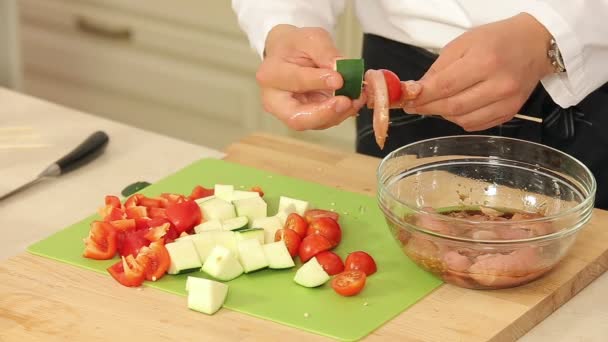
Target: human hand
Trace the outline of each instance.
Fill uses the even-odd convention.
[[[349,117],[355,115],[364,103],[363,99],[352,100],[344,96],[333,96],[334,90],[341,88],[343,84],[343,80],[340,74],[333,70],[335,60],[340,58],[340,53],[335,46],[329,33],[321,28],[299,28],[289,25],[277,25],[269,33],[266,42],[265,57],[256,74],[256,78],[261,90],[264,109],[295,130],[324,129],[337,125]]]
[[[439,57],[420,81],[422,92],[418,98],[408,103],[404,108],[405,112],[420,114],[437,114],[469,131],[477,131],[490,128],[510,120],[520,109],[541,79],[552,72],[553,68],[547,56],[551,36],[545,27],[528,14],[520,14],[509,19],[477,27],[461,35],[447,45],[442,51]]]

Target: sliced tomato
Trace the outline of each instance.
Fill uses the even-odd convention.
[[[203,187],[199,185],[198,185],[193,188],[193,189],[189,197],[188,198],[192,200],[194,200],[207,197],[213,195],[214,195],[214,189],[208,189]]]
[[[106,205],[106,206],[99,209],[98,212],[104,221],[111,221],[124,219],[126,216],[125,212],[120,208],[117,208],[110,205]]]
[[[167,218],[166,210],[165,208],[151,207],[152,208],[148,208],[148,217],[153,218]]]
[[[172,204],[177,203],[183,202],[186,199],[184,195],[168,193],[164,193],[159,196],[162,198],[167,201],[166,202],[165,208]]]
[[[91,259],[104,260],[113,258],[117,250],[117,235],[116,231],[109,222],[96,221],[91,223],[91,227],[89,232],[89,236],[85,239],[85,248],[83,256]]]
[[[161,226],[166,223],[170,225],[171,225],[170,221],[166,218],[160,217],[156,217],[147,221],[147,227],[151,228]]]
[[[357,251],[349,254],[345,261],[345,270],[358,270],[364,272],[368,277],[377,271],[377,266],[374,260],[370,255],[365,252],[361,251]]]
[[[147,207],[148,208],[163,208],[166,202],[166,200],[161,198],[151,198],[143,196],[142,196],[139,201],[138,205]]]
[[[292,213],[290,214],[289,214],[286,220],[284,227],[286,229],[290,229],[294,231],[302,238],[306,237],[308,227],[308,223],[298,214],[296,213]]]
[[[123,248],[126,233],[128,232],[137,230],[137,224],[135,219],[126,219],[124,220],[119,220],[111,221],[110,224],[116,229],[117,237],[117,249],[120,255],[120,252]]]
[[[173,225],[177,231],[179,233],[190,230],[200,223],[202,218],[201,210],[196,202],[188,199],[178,203],[169,204],[166,210],[166,213],[169,220]]]
[[[148,228],[150,227],[149,223],[151,220],[152,219],[145,217],[141,217],[143,218],[136,218],[134,219],[136,223],[136,230],[138,230]]]
[[[132,194],[125,202],[124,207],[127,208],[138,206],[140,205],[141,198],[145,197],[141,194]]]
[[[337,246],[341,242],[341,238],[342,234],[341,229],[337,221],[327,217],[321,217],[312,220],[308,227],[307,235],[311,235],[318,234],[324,236],[332,244],[332,248]]]
[[[389,99],[389,103],[395,103],[400,101],[402,96],[402,92],[401,83],[399,78],[394,72],[384,69],[379,70],[383,73],[387,87]]]
[[[324,236],[317,234],[313,234],[304,238],[301,243],[299,249],[299,255],[302,262],[306,262],[313,257],[322,252],[328,250],[332,248],[332,244]]]
[[[159,241],[152,242],[149,247],[143,247],[136,259],[138,262],[141,258],[146,266],[144,271],[146,280],[152,281],[156,281],[163,277],[170,265],[170,256],[162,240],[157,240]]]
[[[304,218],[309,225],[314,219],[322,217],[327,217],[333,219],[337,222],[339,219],[339,215],[338,213],[326,210],[318,209],[312,209],[305,212]]]
[[[118,220],[110,221],[110,223],[117,231],[121,232],[125,232],[131,230],[135,230],[137,227],[136,220],[134,219],[122,219]]]
[[[162,239],[170,228],[170,224],[169,223],[165,223],[159,226],[149,228],[148,232],[143,236],[148,240],[152,242],[162,240]]]
[[[262,197],[264,196],[264,192],[260,186],[255,186],[251,188],[251,191],[254,192],[258,192],[261,198]]]
[[[121,208],[122,206],[120,199],[116,196],[111,195],[107,195],[106,197],[105,195],[105,204],[108,205],[109,205],[115,208]]]
[[[340,257],[336,254],[330,251],[323,251],[325,252],[318,253],[315,257],[319,263],[329,276],[334,275],[343,272],[345,267],[343,262]]]
[[[143,206],[135,206],[133,207],[127,207],[126,210],[126,216],[131,219],[142,218],[147,217],[147,208]]]
[[[138,263],[138,261],[131,255],[125,257],[123,256],[120,261],[113,265],[107,269],[111,276],[121,284],[128,287],[135,287],[140,286],[143,282],[145,278],[145,267],[148,265]],[[139,262],[145,263],[142,257]]]
[[[180,234],[175,227],[171,225],[171,226],[164,237],[165,243],[170,243],[174,241],[178,238]]]
[[[275,234],[275,241],[283,241],[285,244],[292,258],[296,256],[298,253],[301,242],[301,238],[295,231],[288,229],[278,229]]]
[[[145,237],[148,233],[150,229],[140,229],[142,230],[137,230],[125,232],[118,247],[118,253],[122,256],[134,255],[135,256],[139,253],[140,249],[150,244],[150,240]]]
[[[365,285],[366,281],[366,276],[364,272],[360,271],[346,271],[339,274],[332,279],[331,285],[335,292],[343,296],[352,296],[356,295],[362,291]]]

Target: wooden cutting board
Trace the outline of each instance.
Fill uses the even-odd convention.
[[[37,340],[98,340],[106,337],[115,340],[132,339],[137,331],[137,340],[191,340],[195,338],[226,341],[259,340],[327,340],[322,337],[224,309],[215,316],[209,317],[183,309],[183,298],[164,293],[154,289],[136,290],[112,286],[114,280],[105,276],[27,254],[23,254],[0,264],[0,340],[20,341]],[[433,341],[511,341],[522,335],[581,290],[608,268],[608,212],[596,210],[590,223],[584,229],[567,257],[556,269],[541,280],[519,288],[499,291],[475,291],[444,285],[370,335],[367,340]],[[263,135],[255,135],[229,147],[227,160],[351,191],[374,195],[377,159],[334,151],[297,141]]]

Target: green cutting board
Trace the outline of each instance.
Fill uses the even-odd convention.
[[[314,289],[305,288],[294,283],[295,269],[285,270],[263,270],[242,276],[229,282],[229,295],[225,304],[226,308],[318,334],[341,340],[350,341],[362,338],[399,314],[439,286],[443,282],[419,268],[402,253],[390,233],[375,198],[283,176],[220,160],[203,159],[140,191],[145,195],[154,196],[164,192],[187,193],[197,184],[210,187],[217,183],[230,184],[247,189],[255,185],[261,186],[265,193],[269,215],[276,213],[279,195],[283,195],[309,201],[315,208],[334,209],[341,214],[340,222],[343,230],[343,241],[334,251],[343,258],[351,251],[364,250],[371,254],[377,262],[378,272],[370,277],[364,290],[356,297],[341,297],[332,290],[329,283]],[[88,235],[90,222],[98,217],[93,215],[29,247],[31,253],[108,275],[105,269],[116,261],[101,261],[90,260],[82,257],[83,246],[82,239]],[[185,297],[185,283],[187,275],[172,276],[168,275],[156,282],[146,282],[145,285]],[[188,275],[205,277],[205,273],[197,272]]]

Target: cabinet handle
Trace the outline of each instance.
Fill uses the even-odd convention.
[[[125,41],[130,41],[132,37],[132,32],[130,28],[126,27],[110,27],[110,26],[95,22],[89,19],[82,17],[78,16],[75,21],[77,29],[85,33],[108,39],[118,40]]]

